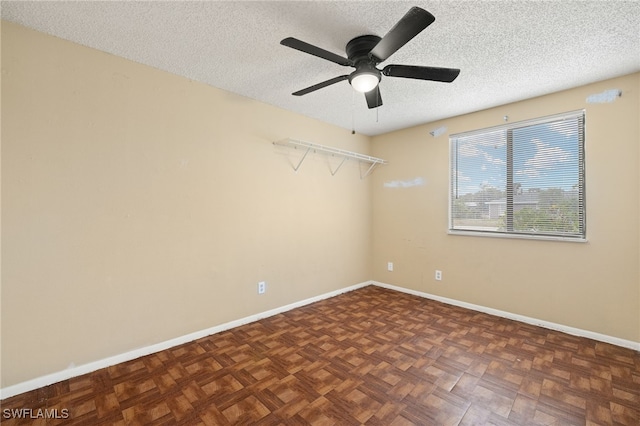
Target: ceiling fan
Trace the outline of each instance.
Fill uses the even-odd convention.
[[[301,96],[347,79],[355,90],[364,93],[369,108],[377,108],[383,104],[378,85],[383,75],[391,77],[399,77],[450,83],[455,80],[460,73],[460,69],[403,65],[387,65],[381,70],[376,67],[379,63],[383,62],[428,26],[435,21],[435,17],[430,13],[418,7],[412,7],[383,38],[373,35],[365,35],[357,37],[348,42],[346,46],[346,58],[292,37],[285,38],[280,43],[285,46],[322,58],[340,65],[354,67],[355,71],[348,75],[339,76],[292,93],[295,96]]]

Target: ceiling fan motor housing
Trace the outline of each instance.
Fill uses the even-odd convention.
[[[355,38],[348,42],[345,48],[348,58],[356,64],[360,61],[365,60],[371,62],[369,55],[371,51],[378,43],[381,39],[380,37],[373,35],[364,35]]]
[[[356,77],[366,74],[371,75],[376,77],[378,82],[381,80],[381,72],[376,67],[376,59],[369,56],[370,51],[374,48],[381,39],[380,37],[373,35],[364,35],[355,38],[348,42],[345,49],[348,57],[354,64],[356,70],[349,75],[349,81],[355,88],[353,81]]]

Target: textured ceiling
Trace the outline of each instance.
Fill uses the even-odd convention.
[[[640,1],[400,1],[284,2],[272,1],[250,2],[186,1],[170,2],[144,1],[35,1],[2,1],[2,18],[53,35],[311,117],[368,135],[374,135],[640,71]],[[301,97],[291,96],[292,92],[333,77],[349,73],[350,69],[280,45],[280,39],[291,36],[344,56],[344,46],[353,37],[365,34],[383,36],[413,6],[420,6],[433,14],[437,20],[381,65],[402,64],[460,68],[460,76],[452,84],[386,77],[380,83],[384,106],[369,111],[362,94],[356,93],[345,81]]]

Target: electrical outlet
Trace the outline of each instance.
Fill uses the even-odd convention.
[[[262,281],[258,283],[258,294],[264,294],[266,291],[266,282]]]
[[[438,270],[436,270],[435,273],[435,280],[441,281],[442,279],[442,271]]]
[[[393,262],[388,262],[387,266],[387,270],[389,271],[393,271],[394,267]]]

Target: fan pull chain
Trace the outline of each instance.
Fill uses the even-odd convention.
[[[376,123],[380,122],[379,121],[379,115],[380,105],[378,105],[376,109]],[[379,83],[376,87],[377,95],[377,96],[378,101],[380,98],[380,94]],[[378,102],[377,100],[376,103]]]
[[[355,117],[354,119],[355,113],[355,90],[352,90],[352,103],[351,107],[352,119],[352,134],[355,134]]]

